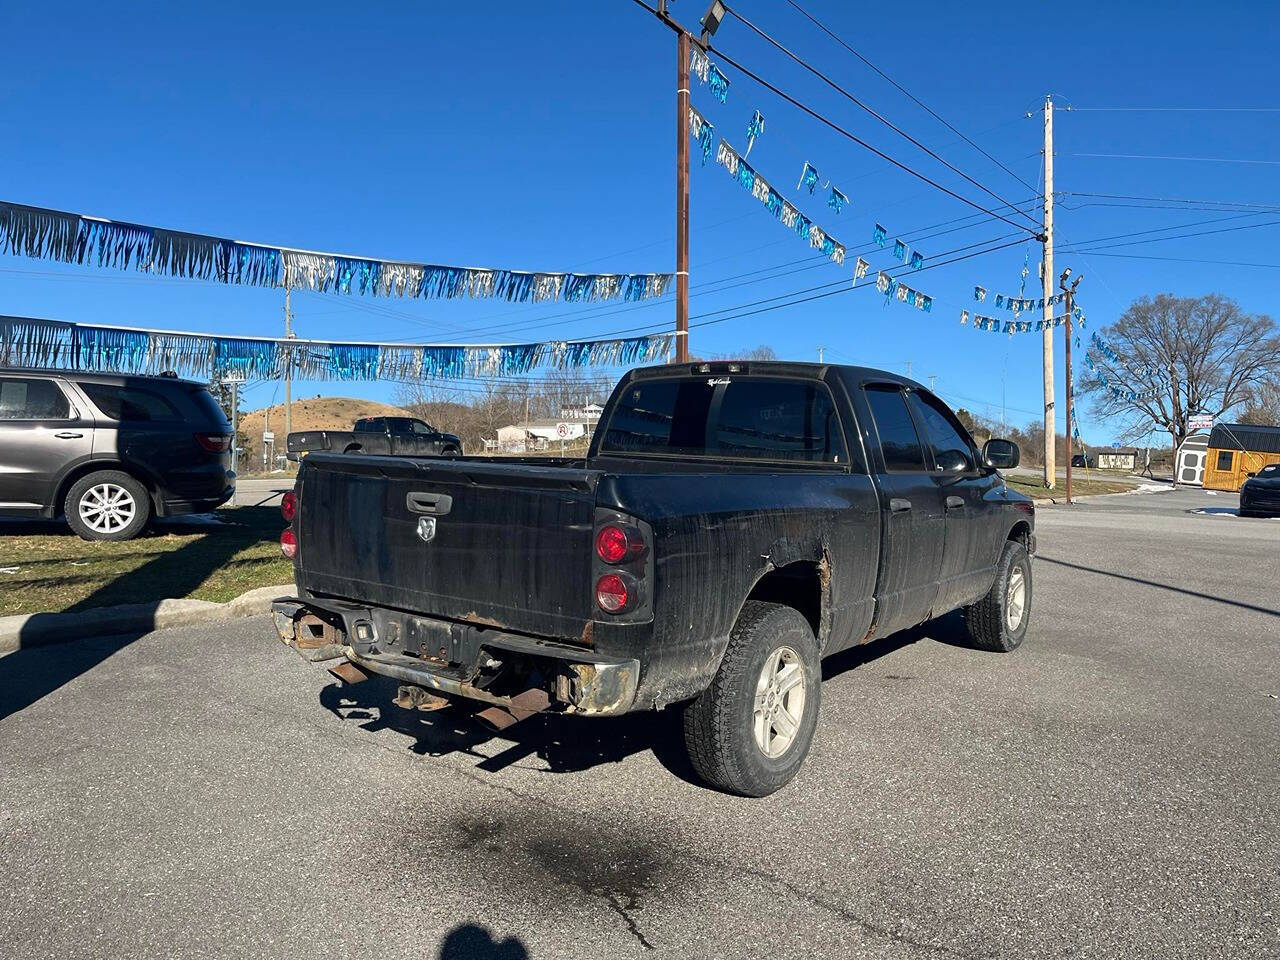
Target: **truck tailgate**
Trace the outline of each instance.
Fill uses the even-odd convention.
[[[300,475],[299,586],[313,592],[366,604],[501,626],[511,630],[570,638],[579,637],[593,613],[590,583],[595,490],[601,472],[571,467],[546,467],[515,463],[313,453],[304,459]]]

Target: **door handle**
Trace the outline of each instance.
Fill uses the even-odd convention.
[[[84,434],[77,432],[64,431],[55,434],[55,437],[61,439],[67,439],[82,438]]]
[[[890,498],[890,509],[892,513],[896,513],[908,511],[912,508],[911,500],[900,498]]]
[[[409,492],[406,497],[406,505],[410,512],[435,516],[444,516],[450,512],[452,504],[452,497],[448,494],[424,492]]]
[[[964,506],[964,499],[961,497],[952,495],[947,497],[946,496],[945,505],[947,509],[956,509]]]

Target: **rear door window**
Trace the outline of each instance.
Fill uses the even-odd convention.
[[[837,413],[825,384],[815,381],[752,377],[711,377],[699,379],[640,380],[629,385],[615,405],[601,443],[600,452],[709,456],[747,460],[845,464],[848,460]]]
[[[56,383],[52,379],[0,378],[0,420],[25,420],[68,419],[70,415],[70,404]]]
[[[100,411],[110,420],[135,422],[144,421],[174,421],[183,419],[177,409],[165,398],[158,393],[136,387],[94,383],[80,383],[81,388]]]
[[[886,468],[890,472],[917,472],[925,470],[924,451],[913,420],[907,407],[906,399],[901,389],[894,386],[880,386],[870,385],[865,388],[865,395],[874,419]]]

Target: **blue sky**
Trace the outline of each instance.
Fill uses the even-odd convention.
[[[6,48],[0,115],[0,198],[19,202],[281,245],[440,263],[619,272],[673,270],[675,38],[631,1],[526,3],[484,4],[37,4],[13,1],[0,12]],[[883,70],[1033,185],[1041,174],[1039,107],[1048,91],[1081,110],[1057,115],[1057,191],[1280,204],[1280,112],[1111,112],[1084,107],[1280,107],[1269,37],[1280,35],[1280,9],[1269,3],[1167,4],[913,3],[859,8],[833,0],[803,0],[802,5]],[[922,273],[910,283],[936,299],[929,315],[860,290],[699,327],[697,322],[770,307],[748,303],[850,278],[851,268],[804,260],[810,253],[716,164],[692,169],[692,350],[713,355],[768,342],[782,357],[860,362],[937,378],[938,391],[954,403],[1022,423],[1041,414],[1040,338],[977,334],[957,323],[975,285],[1015,293],[1027,251],[1035,289],[1039,244],[1026,244]],[[767,128],[749,158],[760,173],[851,250],[867,247],[876,221],[894,236],[965,217],[974,210],[895,169],[726,66],[732,87],[723,106],[695,82],[692,102],[740,152],[751,111],[762,110]],[[0,312],[198,331],[267,334],[281,331],[282,293],[0,257]],[[451,342],[585,337],[673,322],[674,304],[593,306],[381,300],[300,293],[293,298],[299,336]],[[1253,312],[1270,312],[1280,270],[1238,263],[1280,263],[1275,226],[1106,250],[1110,254],[1187,258],[1189,262],[1059,254],[1057,265],[1085,273],[1080,302],[1097,330],[1140,294],[1227,292]],[[782,2],[740,0],[742,13],[1010,203],[1029,199],[1033,192],[961,141]],[[994,202],[782,57],[730,17],[715,39],[724,52],[893,156],[987,206]],[[1058,211],[1059,246],[1186,223],[1187,232],[1280,221],[1268,213],[1207,224],[1232,212],[1101,206],[1096,198],[1068,197]],[[916,246],[926,257],[1017,233],[1004,222],[972,222],[955,232],[924,231]],[[806,159],[852,200],[839,216],[794,187]],[[302,384],[299,391],[390,397],[389,384]],[[1272,163],[1112,159],[1081,154],[1207,157]],[[674,15],[692,25],[705,9],[700,0],[675,0]],[[1109,440],[1109,430],[1084,418],[1086,440]],[[251,407],[271,400],[273,384],[250,391]],[[869,257],[874,268],[892,264],[888,249]]]

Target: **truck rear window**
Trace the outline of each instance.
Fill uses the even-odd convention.
[[[742,377],[712,377],[637,381],[629,385],[616,403],[599,449],[604,453],[637,453],[721,457],[750,460],[844,463],[848,462],[837,415],[825,384],[814,381]]]

